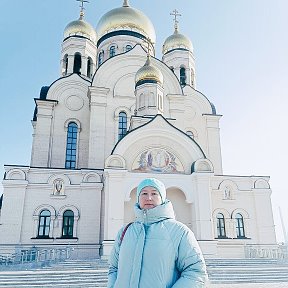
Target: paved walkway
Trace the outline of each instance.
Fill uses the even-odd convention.
[[[241,284],[210,284],[206,287],[209,288],[269,288],[288,288],[288,283],[272,283],[254,284],[250,284],[245,283]]]

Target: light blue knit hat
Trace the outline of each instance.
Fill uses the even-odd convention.
[[[139,204],[139,197],[141,190],[145,187],[150,186],[156,188],[160,194],[162,201],[162,203],[164,203],[166,199],[166,190],[165,186],[162,182],[157,179],[153,178],[147,178],[140,182],[140,183],[137,188],[137,201]]]

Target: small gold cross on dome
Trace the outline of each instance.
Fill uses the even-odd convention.
[[[87,0],[76,0],[77,2],[81,2],[80,7],[81,8],[80,13],[80,18],[81,20],[84,16],[84,12],[85,8],[84,7],[84,3],[89,3],[89,1]]]
[[[178,24],[179,22],[177,18],[178,16],[182,16],[179,12],[179,11],[175,9],[172,11],[173,12],[169,14],[172,16],[174,16],[174,25],[176,31],[178,28]]]

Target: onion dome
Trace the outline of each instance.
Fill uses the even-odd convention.
[[[105,35],[111,32],[121,31],[122,33],[118,32],[123,35],[123,31],[127,31],[124,35],[134,35],[131,33],[135,32],[140,34],[153,43],[155,43],[156,37],[155,30],[153,25],[149,18],[142,12],[134,8],[130,7],[127,0],[125,0],[122,7],[116,8],[108,12],[104,15],[102,17],[98,23],[96,30],[99,37],[99,39]]]
[[[163,83],[163,75],[161,71],[156,67],[151,64],[150,55],[149,57],[148,55],[147,60],[143,67],[140,68],[137,72],[135,76],[135,79],[136,87],[144,83],[158,83],[162,85]]]
[[[176,49],[185,49],[190,51],[193,52],[193,47],[192,43],[190,39],[184,35],[179,33],[177,28],[175,26],[175,29],[174,34],[173,34],[166,39],[163,45],[163,51],[162,49],[163,54],[165,54],[170,51]]]
[[[81,14],[79,20],[76,20],[69,23],[66,27],[64,31],[64,39],[65,39],[71,36],[81,36],[90,40],[94,43],[96,43],[97,39],[97,35],[95,30],[92,25],[87,22],[83,20],[83,16]]]

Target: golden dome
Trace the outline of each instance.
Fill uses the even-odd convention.
[[[104,15],[102,17],[98,23],[96,30],[99,37],[99,39],[106,34],[110,32],[122,30],[126,30],[130,31],[137,32],[150,39],[152,43],[155,43],[156,37],[155,30],[153,25],[150,20],[145,14],[138,10],[134,8],[129,7],[127,1],[124,1],[123,7],[116,8],[108,12]]]
[[[138,70],[135,76],[135,81],[136,85],[141,81],[155,81],[158,83],[164,84],[163,83],[163,75],[161,71],[156,67],[151,64],[150,57],[148,57],[146,62],[145,65]]]
[[[82,17],[79,18],[81,19],[70,22],[66,27],[64,31],[64,39],[65,39],[70,36],[81,36],[89,39],[95,43],[96,43],[97,39],[97,35],[95,30],[92,25],[82,19]]]
[[[187,49],[192,52],[193,52],[193,46],[191,40],[184,35],[179,33],[177,28],[176,30],[175,28],[174,34],[173,34],[166,39],[163,45],[163,51],[162,49],[163,54],[165,54],[171,50],[180,48]]]

